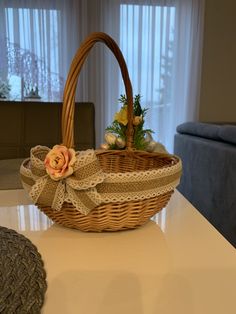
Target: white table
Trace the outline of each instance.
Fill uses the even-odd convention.
[[[112,233],[86,233],[54,225],[34,205],[24,205],[31,203],[23,190],[13,191],[0,191],[0,225],[14,229],[23,234],[36,245],[44,260],[48,285],[45,302],[42,313],[47,314],[175,314],[230,314],[236,313],[236,251],[199,213],[180,193],[176,190],[166,209],[157,215],[155,220],[136,230]]]

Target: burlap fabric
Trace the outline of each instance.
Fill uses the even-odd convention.
[[[29,192],[29,194],[35,204],[38,203],[47,206],[49,206],[56,210],[60,210],[65,201],[73,204],[77,210],[84,214],[88,214],[92,209],[101,204],[102,199],[95,187],[104,180],[105,176],[100,167],[99,163],[93,150],[82,151],[76,155],[77,160],[74,166],[74,173],[70,176],[59,181],[52,180],[46,172],[44,164],[44,160],[47,154],[50,150],[49,148],[42,146],[37,146],[31,149],[31,157],[22,164],[20,171],[23,185]]]
[[[120,202],[142,200],[157,196],[173,190],[179,183],[182,166],[180,160],[172,165],[165,167],[143,171],[136,171],[120,173],[110,173],[104,172],[99,163],[94,150],[81,151],[76,153],[77,160],[74,166],[74,173],[70,176],[59,181],[53,181],[45,171],[44,160],[50,148],[37,146],[31,150],[31,157],[23,162],[20,171],[23,185],[28,191],[34,203],[50,207],[56,210],[60,210],[64,202],[73,204],[77,210],[86,215],[98,205],[115,202]]]
[[[9,314],[35,314],[40,313],[44,300],[44,296],[47,288],[46,279],[46,273],[43,266],[43,262],[39,253],[38,252],[36,247],[32,244],[30,240],[13,230],[4,227],[0,227],[0,308],[0,313]]]

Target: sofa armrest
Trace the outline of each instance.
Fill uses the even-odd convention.
[[[178,187],[179,191],[208,219],[223,236],[236,247],[236,171],[236,149],[235,145],[223,142],[186,134],[176,134],[174,142],[174,153],[181,158],[183,166],[183,171],[180,183]]]
[[[19,189],[23,189],[22,184],[20,178],[20,171],[19,173],[21,162],[22,164],[23,159],[10,159],[6,160],[0,160],[0,190]]]
[[[0,159],[11,159],[29,157],[31,148],[37,145],[41,145],[51,147],[56,144],[60,144],[62,140],[61,135],[61,121],[62,103],[44,102],[22,102],[0,101],[0,114],[1,118],[0,131]],[[93,103],[76,103],[75,108],[75,137],[75,146],[76,150],[83,150],[95,147],[95,112]]]
[[[228,125],[229,124],[214,124],[210,123],[190,122],[185,122],[177,127],[177,132],[181,134],[185,134],[192,135],[217,141],[227,142],[228,143],[232,144],[236,144],[236,125],[232,124]]]

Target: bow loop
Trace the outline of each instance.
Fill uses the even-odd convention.
[[[75,153],[76,159],[73,165],[73,174],[60,179],[53,180],[53,177],[48,174],[45,168],[45,161],[46,155],[50,152],[49,148],[42,146],[37,146],[31,149],[31,155],[30,159],[31,165],[31,171],[30,175],[33,183],[30,190],[30,196],[34,202],[45,206],[49,206],[56,210],[61,210],[62,206],[65,201],[73,204],[77,210],[84,214],[88,214],[92,209],[101,204],[102,198],[96,189],[96,185],[104,181],[105,177],[95,153],[92,149]],[[27,180],[26,185],[30,181],[26,177]]]

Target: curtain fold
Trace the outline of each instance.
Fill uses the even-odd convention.
[[[15,75],[22,77],[27,83],[31,82],[35,89],[36,84],[43,99],[59,101],[62,97],[65,82],[72,58],[87,35],[94,31],[103,31],[113,37],[120,47],[126,60],[132,83],[134,95],[140,94],[143,107],[149,108],[145,125],[155,131],[155,139],[161,142],[172,152],[175,129],[178,124],[188,120],[196,120],[198,116],[198,109],[200,78],[204,6],[204,0],[79,0],[55,0],[51,1],[39,0],[32,1],[26,0],[2,0],[0,4],[0,78]],[[85,63],[79,77],[76,97],[77,101],[91,101],[95,103],[96,119],[96,141],[97,147],[102,143],[105,127],[112,122],[114,114],[119,108],[118,97],[125,92],[117,62],[106,46],[97,43]]]
[[[170,126],[166,137],[169,139],[169,149],[173,150],[173,137],[177,125],[186,121],[197,121],[199,113],[199,102],[200,88],[201,66],[203,34],[204,14],[204,1],[192,0],[178,0],[176,3],[176,20],[175,24],[176,34],[174,51],[175,51],[174,69],[173,100],[173,104],[171,112]]]

